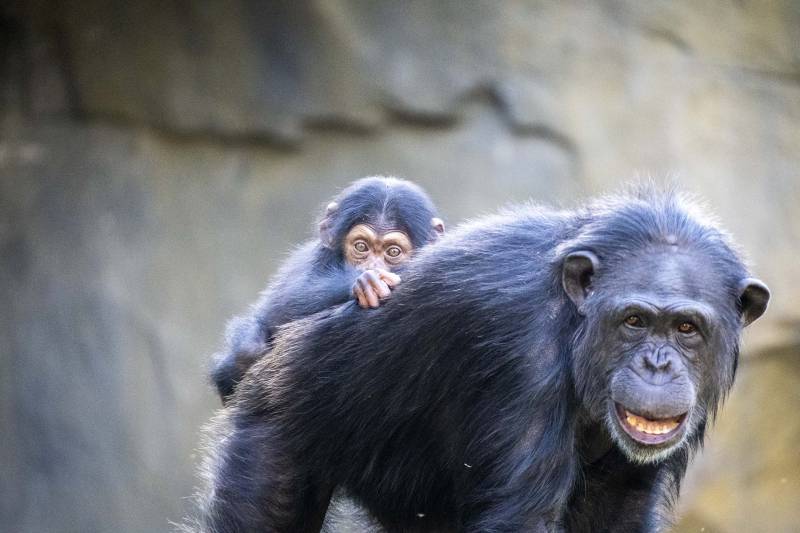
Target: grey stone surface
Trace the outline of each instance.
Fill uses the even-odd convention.
[[[247,307],[289,248],[311,234],[316,209],[348,181],[369,174],[395,174],[418,181],[435,198],[450,226],[510,202],[528,199],[567,204],[612,189],[636,175],[666,176],[704,197],[747,252],[775,295],[768,315],[747,333],[741,377],[687,483],[682,531],[790,531],[799,522],[800,470],[797,386],[800,261],[800,8],[796,2],[578,2],[388,2],[331,0],[311,2],[52,2],[19,0],[0,5],[0,299],[0,523],[10,531],[155,531],[182,517],[189,504],[199,429],[217,405],[203,374],[209,357],[219,344],[225,319]]]

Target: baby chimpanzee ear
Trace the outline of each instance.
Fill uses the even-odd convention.
[[[321,243],[326,247],[329,248],[333,246],[333,236],[332,232],[333,220],[338,210],[338,203],[332,202],[326,206],[325,214],[319,225],[319,235]]]
[[[431,222],[432,226],[437,234],[440,236],[445,233],[445,226],[443,220],[437,217],[432,217]]]
[[[753,278],[745,278],[739,284],[739,294],[738,305],[741,313],[744,327],[749,325],[761,316],[766,310],[770,297],[770,292],[767,286],[760,280]]]
[[[587,251],[577,251],[569,254],[564,261],[562,273],[562,284],[567,294],[571,300],[579,310],[588,295],[590,291],[591,278],[595,274],[599,267],[599,261],[594,253]]]

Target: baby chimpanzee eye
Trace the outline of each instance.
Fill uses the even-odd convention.
[[[644,321],[637,315],[630,315],[624,321],[626,325],[633,327],[639,328],[644,327]]]
[[[363,253],[368,251],[368,245],[362,240],[360,240],[355,242],[353,246],[356,251]]]
[[[395,258],[401,255],[402,251],[400,247],[396,246],[391,246],[386,252],[386,254],[390,257]]]
[[[688,322],[682,322],[678,327],[678,331],[684,334],[690,334],[695,332],[696,330],[696,326],[690,322],[686,321]]]

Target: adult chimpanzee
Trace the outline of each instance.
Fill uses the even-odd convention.
[[[249,314],[233,320],[228,328],[226,349],[215,356],[212,378],[224,403],[230,397],[239,381],[256,359],[264,353],[277,327],[292,320],[312,314],[355,297],[362,307],[378,307],[380,303],[401,280],[393,271],[409,259],[414,251],[437,238],[444,230],[443,221],[436,217],[434,205],[422,189],[409,181],[386,177],[367,177],[354,182],[329,203],[319,224],[319,237],[303,245],[290,256]]]
[[[469,224],[421,252],[412,262],[387,305],[369,314],[358,313],[352,303],[288,324],[275,339],[273,351],[252,369],[218,422],[207,469],[211,478],[200,521],[207,531],[317,532],[333,485],[347,488],[388,531],[520,532],[525,531],[655,531],[665,528],[691,451],[702,441],[706,425],[734,380],[741,329],[764,313],[770,295],[766,286],[750,276],[728,239],[678,195],[647,190],[605,199],[573,212],[526,207]]]

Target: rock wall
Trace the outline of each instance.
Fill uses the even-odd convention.
[[[775,295],[769,313],[747,336],[740,380],[687,480],[680,531],[792,531],[800,521],[800,456],[796,451],[800,402],[800,311],[796,308],[800,227],[800,9],[795,1],[757,2],[581,2],[389,2],[329,0],[312,2],[123,2],[9,1],[0,6],[0,258],[0,435],[0,522],[11,531],[162,531],[184,514],[191,491],[198,432],[217,404],[203,374],[228,317],[246,307],[291,246],[311,234],[315,211],[346,182],[367,174],[396,174],[415,180],[429,190],[451,225],[509,202],[532,199],[569,205],[640,175],[671,179],[704,197],[741,244]]]

